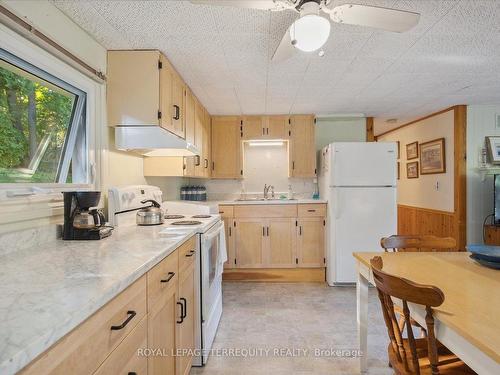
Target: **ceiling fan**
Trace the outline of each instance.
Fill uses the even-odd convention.
[[[420,14],[412,12],[373,6],[354,4],[346,4],[334,6],[334,0],[191,0],[192,3],[197,4],[227,6],[275,11],[293,10],[299,13],[299,18],[294,21],[287,30],[272,57],[272,61],[277,62],[290,58],[296,51],[311,52],[319,50],[329,39],[331,23],[323,13],[328,14],[332,22],[370,27],[399,33],[407,31],[414,27],[419,22]],[[325,52],[320,51],[320,57]]]

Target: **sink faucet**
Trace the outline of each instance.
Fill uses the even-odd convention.
[[[274,198],[274,186],[265,184],[264,189],[264,199],[268,199],[269,190],[271,190],[272,198]]]

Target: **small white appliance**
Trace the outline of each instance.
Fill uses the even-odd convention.
[[[355,261],[352,252],[381,251],[380,239],[397,233],[397,145],[392,142],[339,142],[330,144],[321,150],[319,176],[320,196],[328,201],[327,254],[327,283],[331,286],[356,282]]]
[[[197,231],[197,247],[195,264],[198,271],[195,276],[195,298],[198,302],[195,307],[195,356],[193,360],[193,366],[201,366],[206,365],[222,313],[222,280],[223,264],[227,259],[224,226],[219,214],[214,212],[213,207],[209,205],[178,202],[163,202],[161,206],[165,213],[165,218],[160,234],[178,231],[183,231],[190,227]],[[141,204],[140,201],[147,199],[153,199],[161,202],[161,191],[158,187],[145,185],[134,186],[114,187],[109,189],[108,199],[110,224],[115,226],[136,225],[135,220],[136,211],[148,204]]]

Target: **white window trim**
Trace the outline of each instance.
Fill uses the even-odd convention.
[[[56,201],[60,201],[62,207],[62,191],[81,190],[98,190],[103,183],[100,175],[102,159],[101,154],[103,135],[101,128],[105,123],[105,85],[97,83],[77,70],[4,25],[0,24],[0,37],[1,43],[0,47],[14,55],[79,89],[86,92],[86,137],[88,146],[87,155],[89,166],[87,172],[87,178],[88,184],[27,183],[0,184],[0,208],[4,203],[10,205],[15,202],[26,208],[25,204],[48,202],[52,204]]]

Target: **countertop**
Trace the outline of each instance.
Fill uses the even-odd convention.
[[[238,200],[219,200],[197,201],[166,201],[169,202],[176,202],[185,203],[199,205],[212,206],[214,207],[220,205],[266,205],[301,204],[325,204],[329,201],[320,199],[303,199],[283,200],[275,199],[273,200],[246,200],[242,201]]]
[[[0,256],[0,374],[7,375],[14,374],[89,317],[143,275],[155,265],[193,235],[197,229],[178,229],[179,236],[172,238],[161,237],[159,233],[165,226],[138,227],[134,225],[116,228],[110,237],[97,241],[66,241],[58,240],[42,246],[9,252]]]

